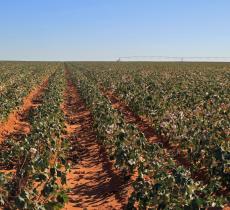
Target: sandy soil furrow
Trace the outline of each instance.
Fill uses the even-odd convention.
[[[71,142],[70,158],[73,164],[70,172],[67,177],[67,185],[70,190],[69,195],[69,202],[64,208],[70,210],[75,209],[81,209],[85,208],[90,209],[122,209],[127,197],[125,185],[121,179],[119,173],[114,170],[104,151],[97,141],[92,125],[92,118],[89,111],[85,107],[80,98],[79,94],[69,78],[68,80],[67,89],[65,93],[65,101],[64,110],[67,121],[66,125],[67,127],[67,135]]]
[[[170,157],[172,157],[177,164],[179,165],[183,165],[187,170],[191,166],[190,162],[186,159],[186,155],[182,153],[179,146],[174,146],[170,145],[168,141],[162,137],[156,134],[156,133],[149,120],[145,117],[134,114],[124,101],[120,100],[112,91],[101,88],[101,93],[110,100],[111,103],[113,108],[119,110],[124,116],[126,122],[129,123],[136,125],[139,130],[144,133],[145,136],[149,142],[155,143],[159,142],[162,143],[163,147],[165,150],[166,154],[165,158]],[[191,173],[192,177],[195,181],[201,181],[205,183],[207,182],[206,178],[205,173],[203,170],[199,170],[201,171]],[[224,192],[219,192],[224,195],[229,193],[227,188],[222,191]],[[222,209],[226,210],[230,209],[229,205]]]
[[[24,98],[23,104],[19,109],[12,112],[4,123],[0,124],[0,151],[8,152],[11,148],[7,142],[6,140],[9,139],[17,141],[21,140],[30,133],[30,129],[31,129],[28,119],[31,110],[40,105],[42,102],[40,98],[44,92],[46,87],[48,84],[48,78],[46,78],[39,86],[30,92],[28,96]],[[6,165],[5,163],[0,162],[0,172],[7,173],[16,171],[15,170],[15,165],[17,162],[17,157],[14,158],[16,159],[12,159],[11,162]]]
[[[133,113],[129,107],[115,95],[112,91],[101,88],[101,93],[110,100],[111,103],[113,108],[118,110],[122,112],[124,116],[126,122],[129,123],[136,125],[139,130],[144,133],[145,136],[149,142],[154,143],[161,143],[166,152],[166,153],[168,157],[172,157],[176,161],[178,165],[183,165],[184,167],[190,169],[188,168],[192,165],[191,164],[186,158],[186,156],[180,148],[179,145],[172,145],[165,139],[156,134],[156,133],[150,122],[145,118],[143,116],[139,116]],[[201,171],[192,174],[193,179],[197,180],[198,181],[206,181],[206,179],[204,171],[200,170]]]
[[[26,120],[30,111],[30,110],[39,105],[40,102],[38,98],[44,91],[44,90],[48,83],[48,78],[46,78],[38,87],[32,90],[29,94],[29,95],[24,98],[23,103],[20,108],[15,110],[10,113],[6,121],[2,123],[0,123],[0,144],[7,138],[10,136],[15,135],[25,135],[29,133],[30,131],[30,126]]]

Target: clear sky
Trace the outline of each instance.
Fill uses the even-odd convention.
[[[112,60],[122,56],[139,55],[194,56],[230,56],[230,0],[0,0],[0,60],[108,60]]]

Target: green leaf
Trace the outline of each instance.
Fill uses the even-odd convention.
[[[200,206],[201,208],[204,202],[201,198],[197,198],[193,200],[191,204],[192,208],[195,210],[199,210]]]
[[[47,177],[45,174],[41,173],[37,174],[36,173],[33,177],[33,179],[34,179],[39,182],[42,181],[46,181]]]
[[[50,168],[50,172],[51,176],[53,176],[54,177],[56,173],[56,168]]]
[[[68,195],[65,193],[64,192],[60,193],[57,197],[57,201],[63,204],[67,202],[68,202]]]
[[[15,201],[16,207],[20,209],[23,209],[24,208],[26,203],[25,204],[25,199],[23,197],[19,196],[15,199]]]

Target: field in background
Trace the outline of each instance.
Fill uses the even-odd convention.
[[[195,209],[211,207],[218,207],[222,208],[230,203],[230,63],[146,62],[0,62],[0,191],[0,206],[12,209],[76,209],[83,208],[96,209],[136,209]]]

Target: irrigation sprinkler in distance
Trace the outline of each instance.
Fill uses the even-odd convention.
[[[184,57],[166,56],[128,56],[124,57],[120,57],[117,59],[116,60],[117,62],[126,61],[170,61],[185,62],[189,61],[194,62],[230,62],[230,57]]]

